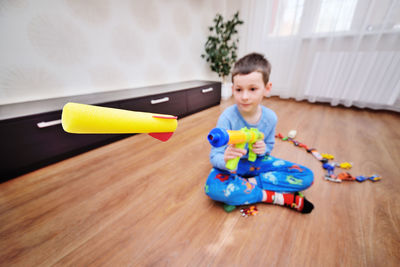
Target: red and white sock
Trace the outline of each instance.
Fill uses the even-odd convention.
[[[312,203],[307,200],[302,194],[298,192],[292,193],[280,193],[272,191],[264,190],[264,191],[266,195],[265,199],[263,201],[267,203],[279,205],[286,206],[290,208],[301,212],[302,213],[310,213],[314,207]]]

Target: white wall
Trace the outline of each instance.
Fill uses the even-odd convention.
[[[0,0],[0,104],[18,103],[27,101],[113,90],[197,79],[218,80],[217,75],[211,72],[205,61],[201,56],[208,33],[208,28],[217,12],[231,16],[240,6],[242,1],[186,0],[145,0],[114,0]]]

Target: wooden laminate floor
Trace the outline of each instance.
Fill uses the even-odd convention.
[[[308,166],[315,174],[315,184],[304,193],[316,207],[310,215],[303,215],[283,207],[258,203],[259,215],[243,218],[238,210],[227,214],[219,204],[209,199],[204,193],[204,183],[211,167],[208,158],[210,147],[206,139],[207,134],[215,125],[220,112],[232,102],[224,102],[220,105],[179,120],[177,131],[168,142],[162,143],[146,135],[137,135],[44,168],[0,185],[0,265],[9,266],[208,266],[400,266],[400,114],[353,109],[271,98],[265,100],[265,104],[276,111],[279,119],[277,131],[285,134],[292,129],[299,131],[296,139],[323,152],[335,155],[337,160],[353,162],[354,166],[350,172],[354,175],[379,173],[383,178],[380,182],[344,182],[340,184],[325,181],[320,163],[302,149],[278,140],[272,155]]]

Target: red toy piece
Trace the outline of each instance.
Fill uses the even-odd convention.
[[[351,174],[347,172],[343,172],[341,173],[336,177],[339,179],[343,181],[353,181],[357,179],[351,175]]]
[[[240,211],[243,217],[253,216],[257,214],[258,212],[257,206],[253,205],[252,206],[244,208],[243,207]]]

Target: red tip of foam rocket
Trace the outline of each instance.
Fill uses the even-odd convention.
[[[155,115],[151,116],[154,118],[169,119],[177,119],[177,117],[175,116],[170,115],[170,116]]]
[[[162,132],[160,133],[149,133],[149,135],[153,137],[154,138],[155,138],[164,142],[170,139],[170,138],[173,134],[173,132]]]

